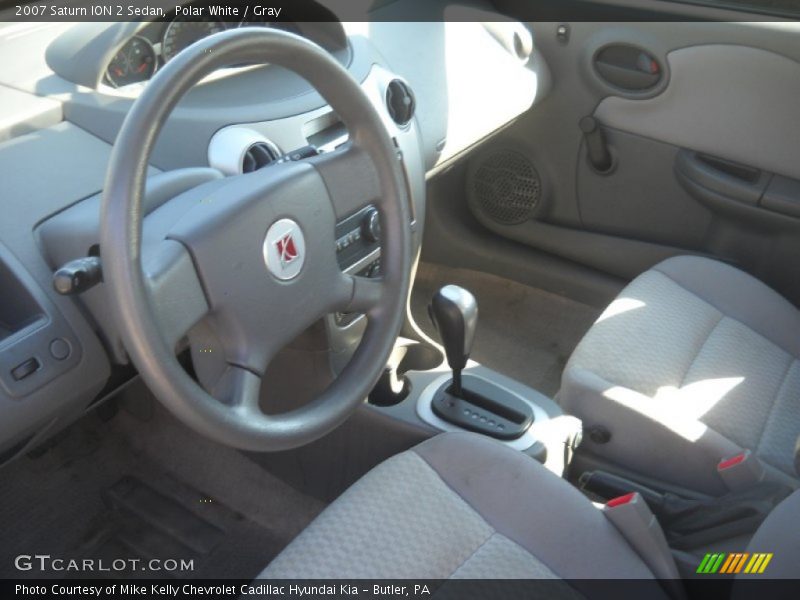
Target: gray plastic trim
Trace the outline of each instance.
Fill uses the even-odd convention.
[[[360,260],[346,268],[343,272],[347,274],[356,273],[363,268],[381,256],[381,249],[377,248],[366,256],[360,259]]]
[[[134,36],[147,23],[141,22],[121,22],[112,24],[91,22],[76,24],[53,41],[48,47],[45,54],[47,65],[57,74],[69,81],[90,88],[98,87],[108,63],[121,46]]]
[[[62,104],[58,101],[33,95],[0,85],[0,105],[2,109],[0,116],[0,142],[44,128],[59,124],[63,119]]]
[[[285,118],[266,121],[235,124],[224,127],[217,131],[212,138],[208,153],[210,164],[227,173],[234,161],[230,158],[224,160],[222,154],[228,153],[233,156],[240,151],[243,145],[265,140],[272,143],[277,147],[289,151],[309,144],[303,132],[305,125],[316,120],[333,114],[331,107],[326,105],[317,109]],[[380,65],[375,64],[370,69],[364,81],[360,84],[362,89],[379,114],[384,125],[391,136],[411,139],[416,154],[420,153],[416,126],[399,128],[391,119],[385,106],[385,93],[388,83],[399,76]],[[328,152],[334,148],[323,147],[318,149],[322,152]],[[339,143],[347,142],[347,136],[335,140]]]
[[[42,252],[51,272],[70,260],[85,256],[92,246],[99,243],[100,195],[95,195],[60,212],[37,227],[36,233],[41,242]],[[206,168],[197,168],[172,171],[164,173],[149,172],[146,194],[143,200],[143,213],[147,215],[155,211],[169,200],[188,190],[209,182],[222,180],[222,175],[217,171]],[[119,364],[127,364],[128,358],[110,314],[110,308],[105,284],[101,283],[80,296],[79,303],[84,305],[91,315],[95,329],[99,331],[114,361]],[[144,228],[145,246],[153,239],[162,238],[174,220],[180,218],[178,213],[171,218],[146,219],[147,224]],[[68,300],[77,306],[74,300]]]
[[[797,99],[800,95],[800,62],[770,51],[735,44],[709,44],[693,46],[672,51],[667,55],[671,71],[670,83],[659,96],[648,100],[634,100],[617,97],[606,97],[597,108],[595,116],[606,125],[662,141],[677,146],[703,152],[786,176],[800,178],[800,163],[796,158],[796,140],[800,139],[800,113],[797,109]],[[713,85],[709,85],[709,74],[713,74]],[[765,108],[765,98],[770,105]]]
[[[530,406],[534,415],[534,425],[527,429],[520,438],[512,440],[497,440],[513,449],[523,451],[528,449],[540,441],[536,435],[536,424],[540,425],[551,419],[546,411],[539,405],[517,392],[503,385],[496,380],[472,373],[470,373],[470,377],[475,377],[493,385],[515,396]],[[417,415],[426,423],[440,430],[452,432],[463,431],[463,429],[438,417],[432,410],[432,403],[434,395],[439,388],[452,378],[452,374],[448,371],[431,382],[423,389],[417,400],[416,407]]]

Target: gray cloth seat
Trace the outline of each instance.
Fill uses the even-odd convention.
[[[666,260],[633,280],[604,312],[576,348],[563,373],[559,400],[564,410],[581,418],[585,428],[604,427],[611,435],[611,440],[601,444],[586,438],[583,449],[642,474],[712,494],[727,491],[715,468],[719,461],[748,448],[776,473],[788,479],[794,477],[794,447],[800,430],[800,312],[784,298],[754,278],[726,264],[700,257],[678,257]]]
[[[550,472],[532,458],[478,434],[450,433],[439,435],[378,465],[330,505],[259,575],[259,579],[413,579],[417,580],[476,579],[535,579],[552,581],[538,591],[548,598],[610,597],[607,588],[598,587],[599,579],[637,579],[636,594],[649,598],[667,598],[667,594],[641,559],[605,515],[570,484]],[[746,551],[775,553],[769,577],[800,577],[800,539],[795,532],[800,509],[800,490],[787,498],[763,522]]]
[[[338,498],[272,562],[260,577],[273,579],[320,578],[445,579],[603,579],[608,578],[653,579],[652,573],[608,519],[577,490],[532,459],[493,440],[474,433],[444,433],[380,464]],[[568,598],[581,585],[572,581],[561,590]],[[654,582],[651,597],[663,597],[662,589]]]
[[[768,576],[772,579],[800,579],[800,535],[798,535],[798,522],[800,518],[800,491],[796,491],[780,503],[760,526],[750,541],[747,550],[748,554],[759,553],[769,553],[773,555],[768,566]],[[741,572],[739,578],[744,579],[754,577]],[[791,597],[796,598],[798,591],[796,587]]]

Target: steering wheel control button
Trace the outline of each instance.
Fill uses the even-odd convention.
[[[371,208],[363,222],[363,229],[364,235],[369,242],[378,242],[380,239],[380,226],[379,213],[377,209]]]
[[[49,350],[52,357],[60,361],[65,360],[71,355],[71,347],[68,341],[67,341],[62,338],[57,338],[50,343]]]
[[[286,218],[276,221],[267,232],[263,246],[263,257],[268,270],[277,278],[284,281],[293,279],[299,275],[305,262],[306,248],[304,236],[298,224],[291,219]]]
[[[37,358],[31,358],[15,367],[11,371],[11,375],[14,381],[20,381],[27,378],[32,375],[41,368],[41,364]]]
[[[367,268],[380,251],[380,216],[378,211],[373,205],[369,205],[337,223],[335,231],[337,258],[340,268],[346,272],[355,271],[357,275],[366,276]]]

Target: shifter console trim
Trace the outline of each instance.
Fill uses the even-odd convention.
[[[516,395],[493,383],[489,384],[484,379],[468,374],[464,376],[463,389],[457,394],[454,390],[454,384],[445,383],[433,396],[432,410],[440,418],[468,430],[487,435],[498,439],[509,440],[519,438],[534,422],[533,411],[530,406]]]
[[[451,380],[452,376],[449,372],[435,379],[424,388],[418,398],[416,408],[417,415],[426,423],[440,430],[451,432],[466,431],[466,429],[445,421],[435,414],[432,406],[434,397],[437,391]],[[520,400],[532,408],[533,414],[533,420],[537,425],[549,420],[548,414],[542,407],[526,398],[520,394],[497,382],[480,375],[469,373],[469,377],[481,380],[487,384],[498,388]],[[512,440],[497,440],[500,442],[516,450],[525,451],[539,441],[532,428],[528,428],[520,437]]]

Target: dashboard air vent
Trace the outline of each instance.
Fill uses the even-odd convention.
[[[393,79],[388,85],[386,91],[386,103],[388,112],[393,121],[398,125],[402,127],[406,126],[410,121],[414,114],[416,103],[413,93],[407,83],[399,79]]]
[[[249,173],[262,168],[276,161],[281,156],[275,147],[266,142],[258,142],[251,145],[245,153],[242,160],[242,173]]]
[[[226,176],[233,176],[245,173],[250,173],[275,162],[283,156],[278,146],[259,132],[245,127],[237,126],[230,126],[221,129],[214,134],[209,142],[208,153],[208,162],[211,167],[217,169]]]

